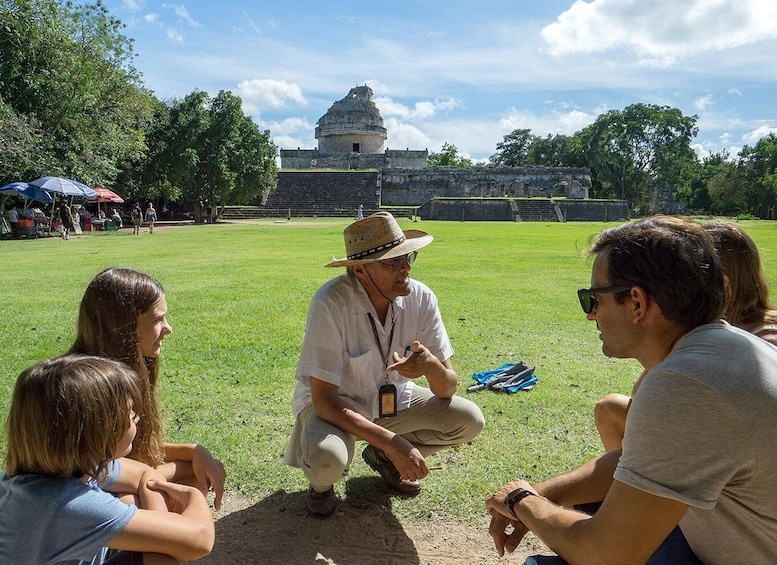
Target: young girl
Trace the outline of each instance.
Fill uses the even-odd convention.
[[[0,479],[0,562],[4,564],[48,564],[88,562],[99,564],[173,563],[203,557],[211,551],[215,535],[212,516],[203,495],[194,488],[165,482],[157,471],[134,461],[113,459],[126,455],[131,449],[138,421],[132,407],[141,403],[140,377],[124,364],[104,358],[71,355],[45,361],[22,372],[17,379],[7,420],[7,448],[5,470]],[[109,492],[134,493],[136,504],[127,504]],[[177,513],[168,512],[163,494],[170,500]]]
[[[166,319],[167,305],[163,288],[153,277],[133,269],[121,268],[109,268],[96,276],[88,286],[81,302],[77,327],[77,336],[68,353],[73,353],[105,356],[125,363],[141,376],[142,402],[137,404],[135,410],[140,417],[136,441],[129,457],[156,468],[170,481],[196,486],[205,494],[212,489],[215,495],[214,506],[220,508],[226,474],[220,461],[216,460],[205,447],[195,444],[172,444],[163,442],[163,427],[157,396],[159,365],[162,340],[173,331]]]

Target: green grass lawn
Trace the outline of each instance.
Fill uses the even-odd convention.
[[[343,270],[322,268],[334,256],[343,255],[342,231],[349,219],[322,219],[281,223],[228,224],[178,227],[132,237],[131,230],[92,233],[63,242],[60,238],[0,242],[0,342],[3,348],[0,376],[0,414],[4,421],[15,377],[26,366],[66,351],[74,337],[78,306],[85,287],[97,272],[109,266],[127,266],[149,272],[166,288],[173,334],[165,339],[160,389],[169,441],[195,441],[207,446],[227,466],[229,489],[257,500],[281,489],[293,493],[307,487],[302,473],[281,463],[292,420],[290,400],[295,383],[294,372],[303,336],[308,302],[317,287]],[[487,419],[486,430],[471,444],[432,455],[430,464],[444,467],[428,476],[423,494],[414,500],[392,499],[392,511],[405,518],[424,519],[431,512],[472,523],[484,515],[484,499],[499,485],[519,475],[533,482],[568,469],[601,452],[592,417],[594,401],[610,391],[628,393],[640,369],[634,360],[610,360],[601,354],[598,333],[579,308],[575,290],[590,285],[590,261],[584,256],[590,237],[606,226],[600,223],[466,223],[399,220],[403,227],[423,229],[435,235],[435,242],[421,252],[411,274],[435,289],[456,354],[452,361],[460,376],[459,392],[479,403]],[[486,392],[466,394],[473,373],[521,360],[536,366],[539,383],[533,391],[509,395]],[[760,246],[770,282],[777,280],[777,225],[765,222],[742,222]],[[360,480],[349,485],[348,494],[377,500],[376,482]],[[349,477],[375,476],[359,456],[358,446]]]

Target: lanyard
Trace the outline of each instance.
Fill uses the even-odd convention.
[[[391,309],[391,329],[389,335],[388,347],[385,355],[384,356],[382,345],[377,330],[376,324],[372,314],[368,312],[368,316],[370,321],[375,341],[381,356],[384,361],[384,368],[388,367],[391,350],[391,345],[393,341],[395,326],[395,314],[393,304],[393,302],[390,303]]]

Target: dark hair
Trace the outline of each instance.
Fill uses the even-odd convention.
[[[56,476],[90,477],[101,478],[109,462],[115,458],[118,443],[129,427],[131,410],[141,402],[140,377],[124,364],[109,359],[91,356],[67,355],[42,362],[23,371],[17,379],[7,420],[7,447],[5,467],[9,476],[26,473]]]
[[[758,323],[777,323],[777,313],[769,300],[768,284],[762,270],[758,250],[754,242],[744,230],[735,224],[719,221],[709,221],[701,225],[711,235],[725,274],[728,278],[730,293],[726,304],[725,317],[732,324],[737,326]]]
[[[700,225],[689,220],[666,216],[654,216],[602,231],[591,248],[591,253],[598,254],[604,252],[608,253],[609,284],[615,286],[639,286],[655,299],[665,318],[690,329],[720,319],[725,303],[725,294],[722,268],[710,236]],[[626,298],[622,295],[616,295],[616,300],[622,301]]]
[[[110,268],[101,272],[89,283],[81,302],[77,326],[77,336],[68,353],[101,355],[126,363],[142,377],[143,402],[134,408],[141,419],[130,457],[155,467],[164,461],[163,442],[163,426],[156,391],[159,369],[159,359],[143,356],[139,346],[137,325],[139,317],[151,309],[165,294],[160,283],[149,275],[133,269],[123,268]]]

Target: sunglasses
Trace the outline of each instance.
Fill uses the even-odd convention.
[[[413,251],[406,255],[395,258],[391,260],[383,261],[378,261],[376,262],[395,271],[397,271],[404,267],[405,262],[409,266],[414,263],[418,255],[418,251]]]
[[[592,311],[595,304],[597,295],[602,294],[608,294],[624,292],[631,289],[633,286],[612,286],[608,287],[604,287],[583,289],[579,289],[577,292],[580,303],[584,313],[588,314]]]

